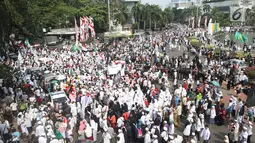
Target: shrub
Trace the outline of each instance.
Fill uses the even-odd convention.
[[[247,67],[244,72],[250,79],[255,79],[255,66],[250,66],[252,67]]]
[[[193,40],[190,40],[190,44],[195,47],[199,48],[203,45],[202,44],[199,40],[195,39],[191,39]]]
[[[211,49],[215,48],[215,46],[213,45],[207,45],[206,48]]]

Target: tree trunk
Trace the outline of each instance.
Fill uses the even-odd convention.
[[[152,20],[151,22],[151,17],[150,15],[149,24],[150,27],[149,27],[151,31],[151,24]]]
[[[155,20],[154,26],[154,30],[156,30],[156,26],[157,24]]]
[[[140,29],[140,20],[137,21],[138,27],[138,32]]]
[[[146,22],[144,21],[143,25],[144,23],[144,30],[146,30]]]

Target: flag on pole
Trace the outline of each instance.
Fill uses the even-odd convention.
[[[93,18],[91,17],[89,17],[89,28],[91,31],[91,37],[95,37],[95,32],[94,27]]]
[[[207,27],[207,16],[205,16],[204,19],[204,26]]]
[[[80,41],[84,41],[85,39],[85,19],[81,17],[80,18]]]
[[[78,40],[79,36],[77,22],[75,16],[74,19],[75,25],[76,39],[76,46],[78,46]]]
[[[198,28],[200,28],[201,16],[199,16],[198,21]]]
[[[26,46],[26,47],[30,47],[31,46],[29,42],[28,38],[26,38],[25,42],[24,42]]]
[[[245,42],[249,39],[247,37],[239,32],[236,32],[234,37],[236,37],[234,38],[243,42]]]
[[[85,30],[84,28],[85,32],[85,39],[87,40],[89,37],[89,30],[88,32],[90,22],[88,17],[86,16],[84,17],[85,23]]]

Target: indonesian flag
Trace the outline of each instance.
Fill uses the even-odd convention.
[[[205,16],[204,19],[204,26],[207,27],[207,16]]]
[[[103,59],[104,61],[104,57],[99,51],[98,54],[102,61]]]
[[[91,31],[91,37],[95,37],[95,32],[94,27],[93,18],[91,17],[89,17],[89,28]]]
[[[85,30],[85,24],[86,22],[84,18],[80,17],[80,41],[84,41],[85,39],[85,33],[86,35]]]
[[[78,28],[76,18],[74,17],[75,26],[76,38],[76,47],[78,45],[78,41],[79,37]]]
[[[200,28],[201,16],[199,16],[198,21],[198,28]]]
[[[88,16],[84,17],[85,23],[85,30],[84,28],[85,34],[85,39],[87,40],[89,37],[89,30],[88,32],[90,22],[88,17],[86,17]]]
[[[41,45],[39,44],[34,44],[33,47],[37,47]]]

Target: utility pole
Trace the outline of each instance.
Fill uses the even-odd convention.
[[[108,0],[108,18],[109,30],[110,33],[111,29],[111,24],[110,21],[111,23],[110,18],[110,0]]]

